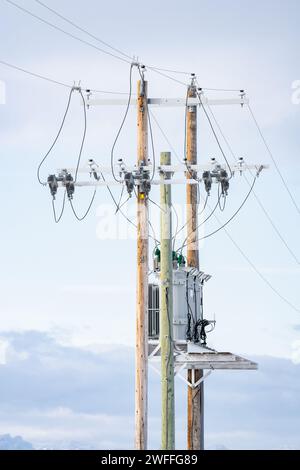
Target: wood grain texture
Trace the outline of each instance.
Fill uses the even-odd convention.
[[[137,213],[137,280],[136,303],[136,340],[135,369],[135,449],[140,450],[147,449],[147,437],[148,377],[148,263],[148,201],[138,190]],[[148,157],[148,129],[147,106],[147,82],[144,82],[144,87],[141,86],[141,80],[138,84],[137,127],[138,129],[137,150],[137,163],[144,162],[146,165]]]

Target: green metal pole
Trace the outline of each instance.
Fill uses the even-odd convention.
[[[175,448],[175,420],[174,397],[174,366],[173,343],[173,300],[172,277],[173,266],[172,265],[172,232],[171,209],[171,185],[161,185],[160,186],[160,196],[161,214],[160,218],[161,226],[161,240],[160,303],[160,336],[161,358],[162,416],[162,450],[171,450]],[[160,160],[160,165],[171,165],[171,156],[170,152],[162,152]],[[169,178],[170,174],[162,173],[161,180]]]

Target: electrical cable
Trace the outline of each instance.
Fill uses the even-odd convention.
[[[272,219],[270,215],[260,199],[253,189],[253,195],[260,207],[266,217],[279,238],[282,242],[298,265],[300,263],[297,256],[290,247]],[[237,161],[238,160],[228,140],[223,132],[219,123],[216,118],[214,113],[209,105],[207,106],[222,137],[233,158]],[[243,176],[247,183],[250,188],[251,184],[247,177],[243,171]],[[249,173],[253,176],[251,169],[248,169]]]
[[[68,32],[52,23],[35,14],[21,6],[17,4],[11,0],[5,0],[6,2],[27,14],[47,25],[53,28],[74,39],[99,51],[100,52],[115,58],[119,60],[127,63],[131,63],[131,61],[110,52],[106,51],[103,49],[85,40],[80,38],[77,36],[73,34]]]
[[[81,144],[76,167],[75,171],[74,182],[75,183],[76,183],[78,174],[79,167],[82,155],[82,153],[86,137],[87,127],[87,120],[86,105],[85,100],[80,87],[79,89],[79,93],[82,99],[83,106],[84,124],[84,129]]]
[[[98,37],[92,34],[88,31],[67,18],[41,1],[39,0],[34,0],[43,7],[50,11],[54,14],[68,23],[74,27],[82,32],[83,32],[88,35],[95,40],[99,42],[113,50],[119,54],[123,55],[125,57],[131,61],[132,61],[132,57],[131,57],[122,51],[114,47],[108,43],[104,41]]]
[[[118,205],[115,212],[116,215],[120,207],[122,207],[122,205],[120,205],[121,203],[124,191],[124,186],[123,184],[121,191],[119,200]]]
[[[114,150],[117,142],[119,138],[121,132],[126,121],[130,106],[132,94],[132,74],[133,64],[130,65],[129,82],[129,91],[128,100],[124,116],[123,117],[121,124],[114,141],[111,150],[111,169],[114,180],[120,183],[120,179],[116,178],[114,170]]]
[[[197,226],[194,232],[193,233],[195,232],[210,219],[215,212],[219,204],[219,198],[218,198],[217,202],[214,208],[212,209],[210,214],[206,217],[204,221],[203,221],[199,224]],[[188,245],[187,241],[189,237],[190,236],[186,236],[183,242],[183,243],[180,248],[175,251],[178,252],[180,251],[182,255],[183,248],[187,246]]]
[[[172,145],[170,141],[159,123],[156,117],[151,109],[149,109],[150,113],[156,124],[161,133],[168,144],[170,148],[174,154],[180,164],[181,163],[183,162],[180,159],[178,154],[175,149]]]
[[[0,64],[4,65],[8,67],[24,73],[35,78],[38,78],[51,83],[62,86],[66,88],[72,89],[74,85],[70,85],[66,83],[58,81],[37,73],[28,70],[12,64],[2,60],[0,60]],[[93,89],[88,88],[89,91],[95,93],[109,94],[118,95],[128,95],[128,93],[124,92],[112,91]]]
[[[217,135],[211,120],[202,101],[201,95],[197,90],[197,94],[201,107],[201,108],[204,112],[209,124],[214,136],[218,146],[225,161],[227,165],[231,175],[229,179],[230,179],[233,177],[233,173],[231,169],[231,167],[224,152]]]
[[[278,165],[264,136],[261,128],[258,123],[257,119],[256,119],[251,107],[248,103],[247,106],[252,117],[256,127],[258,131],[266,149],[269,155],[282,182],[292,202],[298,213],[299,214],[300,214],[300,210],[295,199],[290,190],[287,183],[284,178],[282,173],[280,170]]]
[[[205,210],[207,205],[208,199],[208,192],[206,195],[205,201],[203,207],[199,213],[197,214],[197,218],[199,218]],[[187,221],[186,221],[184,225],[182,225],[180,229],[175,233],[174,238],[189,224],[192,219],[192,217],[189,217],[191,218]],[[198,199],[197,205],[199,204],[199,200]],[[200,191],[198,193],[200,196]]]
[[[149,109],[148,102],[148,100],[146,100],[147,114],[147,119],[149,127],[150,132],[150,136],[152,151],[153,168],[152,175],[150,182],[152,182],[154,178],[155,174],[156,163],[155,152],[153,134],[152,127]],[[144,75],[141,71],[140,69],[140,65],[138,65],[138,71],[142,82],[144,82]]]
[[[172,248],[174,252],[175,248],[176,235],[178,231],[179,221],[179,219],[177,211],[174,206],[172,202],[171,204],[171,208],[172,208],[175,215],[176,221],[176,227],[175,232],[173,238],[172,236],[173,241]]]
[[[257,175],[255,177],[252,184],[250,189],[245,198],[239,207],[229,219],[221,226],[217,229],[210,233],[202,237],[194,241],[198,242],[207,238],[215,234],[221,230],[226,226],[235,218],[242,208],[248,199],[252,191],[254,186],[257,179]],[[183,248],[187,246],[187,242],[183,244],[180,250],[181,250],[182,253]],[[214,211],[210,214],[213,215]],[[218,205],[219,203],[219,198],[218,200]]]
[[[39,164],[37,170],[37,178],[40,184],[45,186],[48,182],[42,182],[40,178],[40,171],[41,167],[47,158],[54,147],[59,137],[64,126],[65,121],[68,113],[74,88],[72,87],[69,93],[67,104],[63,117],[60,127],[56,136],[52,144],[47,152]]]
[[[223,194],[224,200],[223,205],[221,205],[220,200],[222,193],[220,195],[220,185],[218,185],[218,192],[219,204],[219,208],[222,213],[225,209],[227,196],[225,195],[227,194]]]
[[[52,206],[54,219],[55,223],[59,223],[63,215],[65,207],[66,193],[66,189],[64,193],[62,208],[59,217],[56,216],[56,211],[55,207],[54,198],[52,200]]]
[[[79,221],[83,221],[87,216],[90,211],[91,208],[95,198],[97,190],[97,188],[96,188],[93,193],[91,200],[87,209],[83,216],[80,217],[76,212],[71,198],[69,198],[70,205],[73,213],[77,220]]]
[[[282,295],[280,293],[268,280],[259,270],[255,265],[240,247],[235,241],[230,234],[226,228],[224,226],[224,230],[226,234],[231,241],[237,249],[247,262],[261,279],[262,279],[275,294],[295,311],[300,314],[300,309],[298,308]],[[220,223],[221,223],[217,216],[215,215],[216,220]]]

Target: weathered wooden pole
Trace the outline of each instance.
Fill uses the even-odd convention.
[[[202,382],[199,386],[193,389],[188,385],[187,436],[187,446],[189,450],[195,450],[204,449],[204,386]],[[199,269],[199,260],[197,222],[198,185],[194,184],[187,184],[187,262],[187,266]],[[197,164],[197,106],[188,106],[186,111],[187,115],[186,122],[186,152],[187,164]],[[188,97],[197,97],[196,88],[193,83],[188,89]],[[194,381],[197,382],[203,375],[203,370],[195,369]],[[192,383],[192,370],[188,370],[188,380]],[[194,176],[192,171],[187,172],[187,179],[191,179]]]
[[[136,350],[135,359],[136,363],[135,376],[135,449],[140,450],[147,449],[147,417],[148,371],[148,201],[147,194],[138,186],[137,201],[137,289],[136,312]],[[148,155],[148,131],[147,82],[141,79],[138,83],[137,118],[138,136],[137,159],[138,166],[143,163],[147,165]]]
[[[174,394],[174,362],[173,339],[173,300],[172,275],[173,271],[172,258],[172,231],[171,208],[171,185],[162,185],[160,187],[160,204],[161,208],[160,215],[160,233],[161,237],[160,270],[160,338],[161,358],[162,424],[162,435],[161,446],[163,450],[173,450],[175,447],[175,417]],[[168,152],[162,152],[160,160],[160,165],[171,165],[171,154]],[[171,175],[162,173],[161,178],[162,181]]]

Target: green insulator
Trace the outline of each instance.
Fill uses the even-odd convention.
[[[178,257],[178,262],[179,266],[184,266],[185,264],[185,258],[181,253]]]

